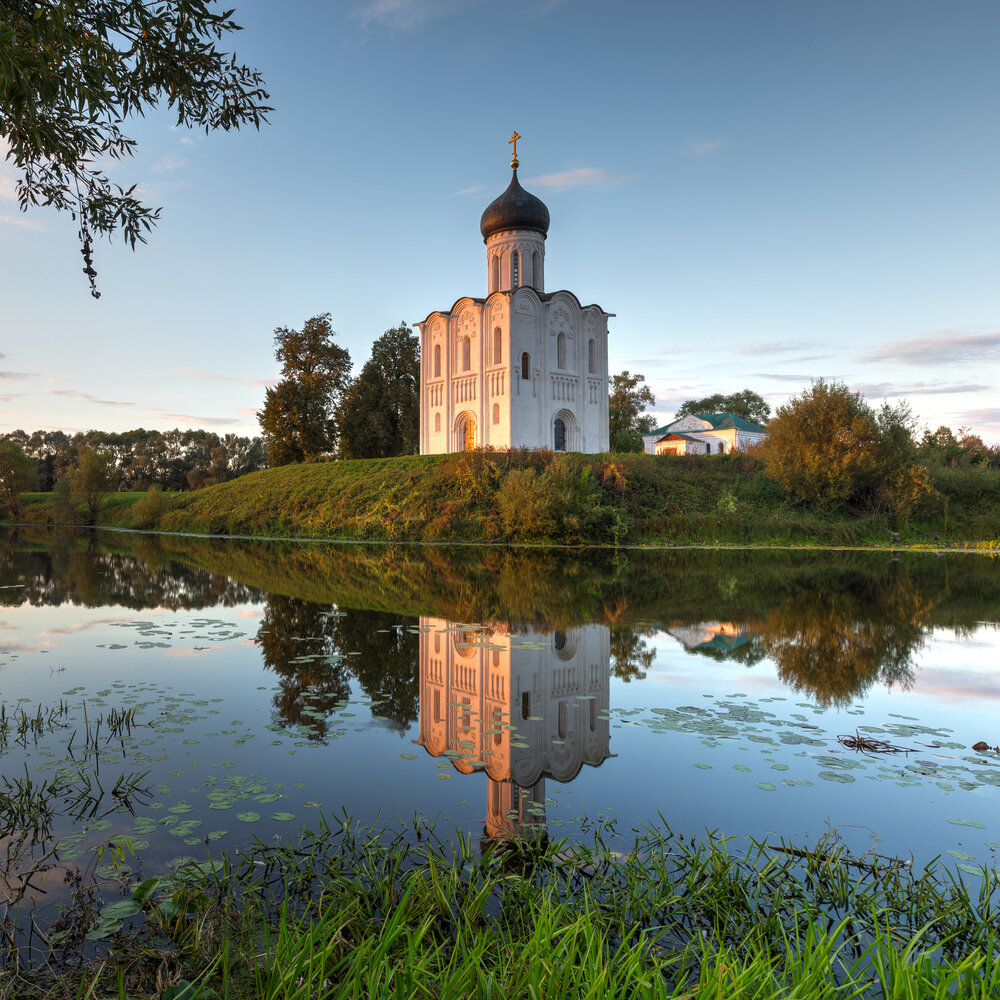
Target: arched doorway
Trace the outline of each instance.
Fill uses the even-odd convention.
[[[565,422],[560,418],[556,418],[554,425],[554,451],[566,451],[566,429]]]
[[[553,450],[560,452],[579,450],[581,444],[577,429],[577,423],[574,415],[569,409],[561,409],[554,415],[550,431]]]
[[[460,415],[454,423],[454,450],[473,451],[476,446],[476,422],[471,413],[466,412]]]

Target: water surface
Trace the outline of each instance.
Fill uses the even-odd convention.
[[[484,841],[530,835],[579,836],[595,821],[612,820],[625,839],[632,828],[654,820],[693,836],[709,830],[809,844],[833,828],[852,849],[926,861],[942,853],[968,876],[994,862],[1000,835],[1000,753],[972,751],[977,740],[999,744],[1000,561],[984,556],[840,552],[682,551],[567,552],[230,542],[105,533],[35,533],[8,535],[0,545],[0,772],[9,796],[28,781],[48,784],[57,872],[78,865],[118,883],[249,843],[252,838],[290,837],[325,813],[394,825],[419,816]],[[862,734],[908,751],[859,754],[837,739]],[[7,809],[3,843],[17,841],[26,819]],[[120,711],[133,711],[129,724],[108,728]],[[51,877],[45,896],[58,902],[61,890]]]

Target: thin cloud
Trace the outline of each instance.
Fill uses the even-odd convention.
[[[0,199],[15,201],[17,200],[16,185],[15,178],[4,172],[0,172]]]
[[[685,147],[684,151],[686,155],[694,157],[701,157],[717,151],[725,147],[725,142],[720,139],[712,139],[692,142]]]
[[[98,397],[72,389],[48,389],[49,393],[68,397],[76,401],[82,402],[86,402],[97,405],[115,407],[132,407],[136,405],[134,401],[122,401],[102,399]]]
[[[994,426],[1000,426],[1000,408],[987,408],[975,410],[966,411],[961,415],[963,421],[971,425],[984,424],[988,424]]]
[[[182,169],[187,165],[188,161],[182,157],[172,153],[168,153],[151,167],[152,172],[160,174],[165,173],[172,173]]]
[[[4,214],[0,214],[0,223],[6,224],[35,231],[43,231],[45,227],[41,220],[31,219],[21,216],[13,216]],[[0,178],[0,183],[2,183],[2,178]]]
[[[242,422],[234,418],[203,416],[198,416],[187,414],[164,413],[163,415],[166,419],[182,423],[188,424],[193,427],[212,426],[228,426],[240,424]]]
[[[176,377],[203,381],[234,382],[250,386],[261,387],[268,387],[274,384],[275,380],[246,379],[234,376],[226,376],[200,370],[174,370],[170,373]]]
[[[366,0],[355,9],[354,16],[364,29],[374,26],[404,31],[415,29],[432,20],[453,14],[476,4],[481,0]]]
[[[778,354],[786,352],[803,350],[813,346],[809,342],[794,340],[784,340],[749,344],[731,351],[730,353],[747,356]]]
[[[805,382],[810,383],[815,379],[820,377],[827,378],[831,378],[835,376],[818,376],[815,374],[792,374],[770,373],[761,373],[751,373],[751,377],[758,378],[764,378],[778,381],[795,382]]]
[[[194,145],[194,139],[188,136],[184,136],[179,139],[179,143],[185,145]]]
[[[972,393],[992,390],[992,386],[983,384],[968,384],[928,383],[923,382],[904,384],[884,382],[869,384],[864,384],[852,386],[853,391],[859,392],[866,397],[890,398],[903,397],[914,395],[934,395]]]
[[[453,193],[451,197],[460,197],[480,193],[486,190],[485,185],[476,185],[462,189]]]
[[[541,188],[555,192],[583,186],[601,186],[619,183],[629,179],[627,177],[599,168],[582,167],[563,171],[540,175],[526,179],[525,183],[537,188]]]
[[[39,373],[35,372],[22,372],[0,371],[0,379],[5,380],[17,380],[29,378],[38,377]]]
[[[929,337],[920,337],[888,342],[867,356],[867,360],[890,361],[918,364],[977,361],[1000,356],[1000,332],[962,335],[946,330]]]

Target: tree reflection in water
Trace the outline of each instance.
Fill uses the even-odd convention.
[[[841,589],[807,588],[768,611],[759,630],[761,649],[775,662],[779,677],[796,691],[807,692],[822,706],[848,704],[877,683],[909,689],[914,679],[914,655],[923,645],[930,630],[928,615],[930,606],[904,578],[892,577],[881,579],[865,576],[854,579],[852,586]]]
[[[662,629],[691,632],[713,624],[738,630],[740,642],[684,642],[692,652],[751,665],[770,657],[786,684],[824,704],[844,704],[877,683],[905,685],[913,680],[914,658],[932,627],[946,626],[966,635],[999,617],[1000,577],[996,560],[953,553],[941,559],[914,553],[890,563],[884,553],[697,550],[630,552],[627,558],[604,551],[578,553],[464,548],[312,545],[79,531],[60,532],[35,528],[7,533],[0,540],[0,605],[114,604],[131,608],[199,608],[266,602],[266,622],[260,637],[266,664],[282,678],[276,713],[286,724],[301,724],[307,700],[323,716],[348,695],[352,675],[372,700],[374,712],[402,731],[418,718],[417,615],[431,614],[446,620],[528,622],[545,634],[595,622],[610,628],[611,671],[622,680],[642,680],[655,658],[648,636]]]
[[[273,699],[278,721],[287,726],[303,726],[311,739],[324,739],[328,728],[327,716],[351,696],[350,680],[353,675],[371,701],[372,714],[384,718],[397,730],[405,730],[418,716],[417,701],[419,689],[417,637],[411,630],[416,621],[381,612],[342,609],[282,595],[269,595],[257,637],[265,665],[279,676],[279,690]]]

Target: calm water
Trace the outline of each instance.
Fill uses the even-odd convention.
[[[148,536],[30,533],[0,540],[0,691],[8,727],[0,726],[0,774],[10,792],[23,780],[54,783],[52,823],[62,862],[121,876],[96,849],[127,836],[136,850],[128,868],[146,875],[260,838],[287,837],[325,812],[394,824],[418,815],[480,838],[579,834],[594,819],[614,817],[621,833],[659,817],[682,832],[786,837],[806,846],[832,827],[855,849],[928,860],[939,853],[969,872],[995,861],[1000,839],[1000,754],[971,751],[977,740],[1000,744],[1000,559],[965,555],[685,551],[578,554],[202,541]],[[838,736],[858,733],[910,748],[910,753],[865,755],[843,747]],[[132,728],[109,733],[108,715],[134,708]],[[19,833],[8,812],[3,844]],[[18,730],[42,711],[41,728]]]

